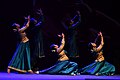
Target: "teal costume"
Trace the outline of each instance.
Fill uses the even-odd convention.
[[[86,74],[99,75],[111,75],[115,74],[115,67],[111,64],[107,62],[105,60],[100,62],[95,62],[79,70],[78,72],[82,74]]]
[[[8,66],[8,68],[21,72],[26,72],[30,70],[31,70],[30,58],[30,54],[29,41],[24,43],[22,42],[21,41],[17,48],[15,52],[13,57]]]
[[[78,64],[74,62],[72,62],[68,60],[65,60],[61,61],[59,60],[55,63],[57,64],[55,64],[49,68],[39,71],[40,74],[63,74],[68,75],[66,74],[71,74],[75,73],[78,69]],[[60,54],[59,56],[58,53],[54,52],[52,52],[52,54],[56,54],[56,57],[59,58],[60,58]],[[65,54],[66,53],[68,52],[64,50]]]
[[[32,29],[33,33],[33,38],[31,39],[33,43],[32,47],[33,45],[33,50],[32,48],[33,52],[32,50],[33,54],[33,58],[34,58],[33,60],[35,61],[35,58],[39,58],[45,57],[44,50],[43,46],[44,48],[43,43],[43,34],[42,29],[44,21],[44,16],[40,16],[40,19],[36,22],[38,23],[34,24],[34,28]]]
[[[39,58],[41,58],[45,57],[44,48],[43,34],[42,27],[43,29],[44,17],[42,14],[41,17],[40,15],[38,20],[34,18],[31,18],[31,24],[30,24],[32,28],[31,29],[32,34],[29,36],[31,36],[30,40],[31,54],[32,57],[31,58],[32,68],[34,68],[38,62]]]
[[[79,69],[78,73],[85,74],[99,75],[114,75],[115,73],[115,66],[111,64],[104,60],[102,61],[96,61],[93,63],[81,69]],[[94,51],[92,53],[95,55],[93,56],[97,56],[98,53]],[[102,51],[102,50],[101,49],[101,51]]]
[[[79,53],[77,47],[77,43],[76,38],[78,31],[77,33],[77,28],[78,28],[81,21],[81,16],[78,16],[78,20],[77,22],[73,23],[73,24],[68,26],[64,25],[64,26],[67,30],[68,40],[67,46],[68,50],[67,49],[68,53],[69,58],[70,57],[74,57],[79,56]],[[73,17],[76,18],[77,16]]]
[[[42,74],[66,74],[64,75],[75,73],[76,72],[78,68],[78,64],[77,63],[66,60],[64,61],[59,61],[54,65],[51,67],[44,70],[39,71],[41,75]]]

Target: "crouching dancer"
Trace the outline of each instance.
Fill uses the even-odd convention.
[[[50,47],[50,48],[52,52],[52,53],[56,53],[58,56],[58,60],[55,65],[54,65],[49,68],[39,71],[35,72],[36,73],[37,73],[40,74],[38,73],[43,74],[61,74],[70,75],[74,75],[78,68],[78,64],[74,62],[69,61],[69,59],[66,54],[66,51],[64,50],[65,42],[65,36],[63,33],[60,35],[57,36],[60,37],[62,39],[61,42],[60,46],[56,45],[57,44],[52,44]]]

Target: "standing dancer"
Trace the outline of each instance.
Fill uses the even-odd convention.
[[[35,11],[34,18],[31,18],[31,22],[30,26],[32,27],[31,30],[33,36],[32,37],[30,40],[31,44],[32,59],[32,61],[31,59],[32,63],[32,67],[36,67],[37,64],[39,59],[45,57],[44,50],[43,34],[42,27],[43,29],[44,20],[44,16],[41,8],[39,9],[38,9]]]
[[[97,37],[98,38],[99,36],[101,38],[101,42],[99,46],[95,45],[97,44],[93,42],[94,43],[90,42],[89,45],[91,53],[95,56],[95,62],[81,69],[80,68],[78,72],[82,74],[86,74],[99,75],[114,75],[115,73],[115,67],[111,64],[106,61],[105,60],[104,56],[103,55],[103,48],[102,50],[104,43],[103,36],[101,32],[100,31]],[[97,39],[94,41],[96,42]]]
[[[79,25],[81,21],[81,18],[80,13],[81,12],[77,11],[77,15],[76,15],[71,19],[67,19],[66,22],[62,22],[63,27],[64,26],[68,33],[68,41],[67,45],[68,51],[68,56],[71,57],[79,57],[79,55],[77,47],[76,38],[77,32],[77,28]],[[75,21],[76,20],[78,21]]]
[[[39,8],[35,14],[36,17],[32,18],[31,17],[31,22],[35,23],[34,24],[34,28],[33,26],[32,31],[34,31],[33,34],[34,34],[32,39],[33,43],[34,46],[33,51],[32,50],[34,56],[37,57],[42,58],[40,57],[45,57],[43,46],[43,40],[42,29],[44,21],[44,17],[41,7],[40,10]]]
[[[10,62],[8,66],[7,72],[8,72],[9,74],[11,69],[16,71],[24,73],[28,72],[33,73],[33,71],[31,69],[30,54],[29,40],[27,36],[25,31],[29,26],[30,20],[30,16],[26,17],[28,18],[24,18],[27,19],[27,23],[23,25],[24,26],[20,28],[20,25],[16,23],[15,23],[11,26],[15,26],[15,29],[12,29],[16,32],[20,34],[19,35],[21,39],[21,41],[17,47],[16,52],[15,50],[14,56],[13,56],[11,61]]]

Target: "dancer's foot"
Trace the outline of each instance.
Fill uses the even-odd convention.
[[[74,73],[69,74],[72,76],[76,76],[76,74]]]
[[[35,73],[31,70],[27,71],[32,74]]]
[[[33,73],[38,74],[39,74],[39,71],[36,71]]]
[[[10,69],[8,67],[7,72],[8,73],[10,73]]]

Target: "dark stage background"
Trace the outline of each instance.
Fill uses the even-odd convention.
[[[107,61],[112,64],[116,66],[116,73],[119,74],[120,72],[120,55],[119,57],[120,50],[120,46],[119,48],[120,42],[120,35],[119,37],[120,31],[120,16],[119,7],[120,7],[117,1],[118,0],[3,0],[1,1],[0,2],[0,70],[2,71],[6,71],[7,67],[8,64],[11,59],[16,48],[16,36],[13,32],[11,28],[11,24],[16,21],[22,24],[24,20],[24,16],[27,16],[28,14],[33,15],[33,9],[41,7],[45,16],[45,23],[43,28],[44,44],[44,50],[46,55],[46,59],[40,59],[38,60],[39,62],[37,66],[39,66],[39,69],[43,69],[50,66],[56,62],[49,52],[49,47],[51,43],[59,41],[57,39],[56,33],[57,34],[64,32],[66,35],[66,31],[60,22],[64,17],[65,15],[69,14],[72,16],[74,15],[76,10],[79,10],[81,13],[81,19],[82,17],[81,23],[78,29],[79,34],[77,36],[78,45],[80,57],[76,59],[70,59],[78,63],[80,67],[83,67],[89,64],[93,61],[92,57],[89,53],[87,47],[88,42],[94,40],[98,31],[102,31],[103,33],[105,43],[104,48],[104,55]],[[27,32],[30,37],[29,33],[31,32]]]

